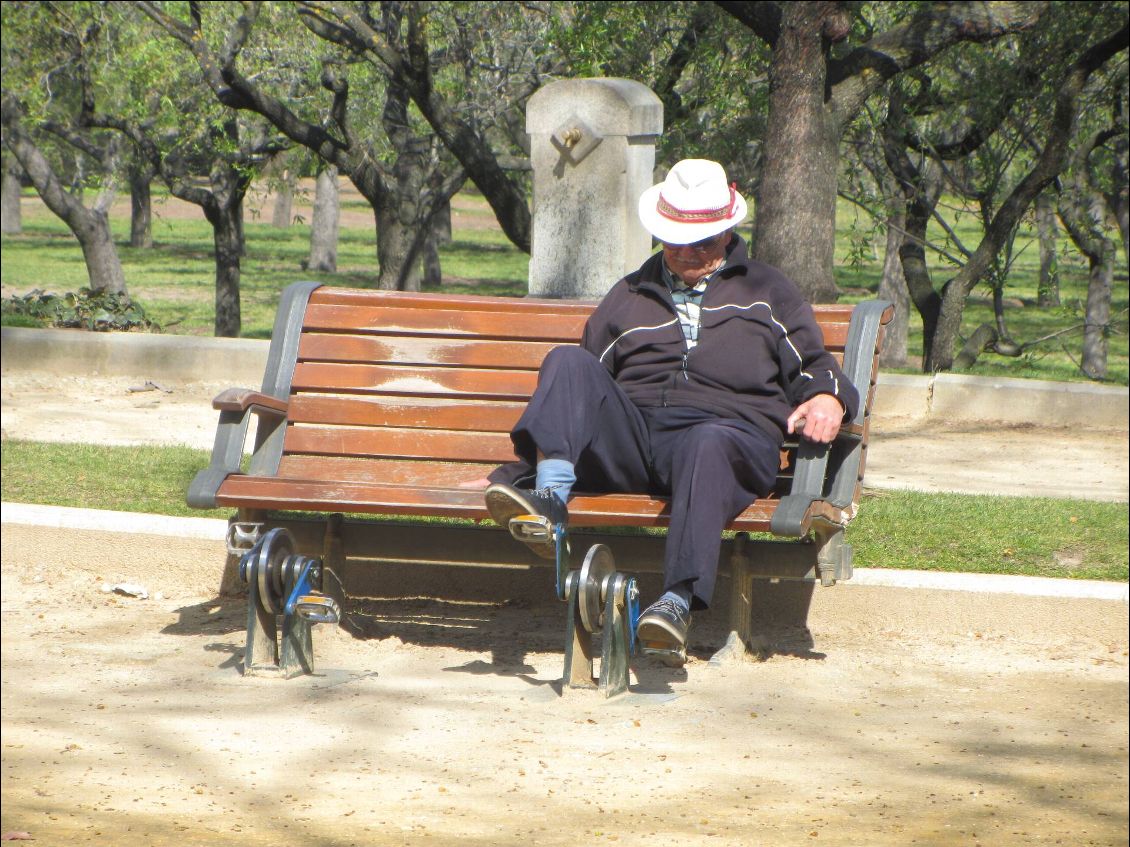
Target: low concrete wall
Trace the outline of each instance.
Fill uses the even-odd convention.
[[[179,336],[135,333],[97,333],[78,330],[17,328],[3,327],[0,355],[0,375],[22,372],[109,377],[127,377],[152,380],[219,382],[230,382],[232,386],[259,387],[262,383],[270,342],[261,340]]]
[[[874,411],[880,419],[894,417],[937,419],[952,422],[999,422],[1012,425],[1025,424],[1061,425],[1087,429],[1130,430],[1130,393],[1126,387],[940,373],[931,377],[881,373]]]
[[[225,382],[235,386],[258,387],[262,382],[269,341],[121,333],[95,333],[73,330],[6,328],[2,328],[1,374],[32,372],[161,380]],[[1130,430],[1130,393],[1124,387],[945,374],[933,376],[881,374],[874,413],[881,419],[893,417],[968,422],[998,421],[1007,424],[1045,424],[1116,430]]]

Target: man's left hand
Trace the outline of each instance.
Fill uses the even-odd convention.
[[[797,432],[807,439],[820,443],[831,443],[836,437],[840,429],[844,413],[844,407],[836,397],[830,394],[818,394],[798,406],[787,420],[787,430],[790,434]],[[798,422],[802,423],[802,429],[797,428]]]

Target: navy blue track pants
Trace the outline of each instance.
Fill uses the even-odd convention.
[[[537,389],[511,435],[519,462],[502,466],[490,475],[492,481],[532,487],[537,454],[574,463],[577,476],[576,493],[644,493],[669,497],[671,505],[664,566],[666,589],[688,580],[694,593],[692,608],[708,608],[714,591],[723,527],[772,487],[778,471],[779,447],[772,437],[750,423],[686,407],[637,408],[594,355],[579,347],[559,347],[551,351],[541,367]]]

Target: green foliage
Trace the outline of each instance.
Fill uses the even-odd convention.
[[[162,328],[147,316],[143,307],[124,293],[113,293],[81,288],[77,291],[58,295],[35,289],[25,295],[15,295],[0,300],[0,313],[3,317],[3,325],[28,326],[43,326],[84,329],[91,331],[128,331],[138,329],[160,332]]]

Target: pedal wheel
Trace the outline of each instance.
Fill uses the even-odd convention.
[[[256,581],[261,605],[268,612],[281,615],[285,598],[285,588],[288,559],[295,554],[293,539],[288,530],[282,527],[278,527],[271,530],[263,537],[258,555],[252,565],[254,572],[253,577]]]
[[[595,634],[602,630],[604,606],[605,584],[615,571],[614,558],[609,548],[602,544],[596,544],[589,549],[582,564],[578,579],[578,608],[583,627],[589,632]]]

